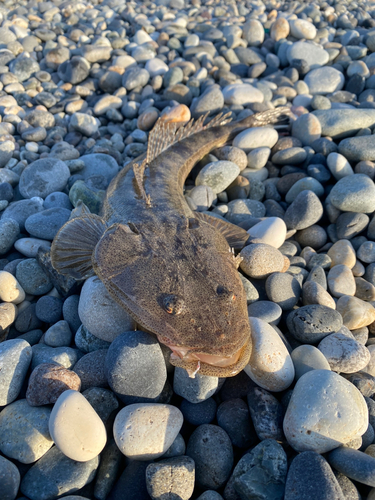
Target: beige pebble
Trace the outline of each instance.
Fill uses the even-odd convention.
[[[10,326],[15,320],[17,316],[18,310],[16,305],[12,303],[8,303],[4,302],[4,303],[0,304],[0,333],[3,329],[4,330]]]
[[[290,29],[289,23],[288,23],[287,19],[280,17],[272,24],[270,32],[270,35],[273,40],[277,42],[278,41],[285,38],[289,35]]]
[[[155,108],[151,107],[147,109],[138,117],[137,124],[137,126],[140,130],[147,131],[151,130],[155,124],[159,116],[159,111]]]
[[[352,245],[349,240],[343,239],[333,244],[331,248],[327,252],[328,256],[332,259],[331,268],[339,264],[345,265],[351,269],[355,266],[356,262],[356,254],[354,249]]]
[[[183,421],[183,416],[180,410],[173,406],[165,404],[141,403],[137,404],[131,404],[122,409],[116,416],[113,428],[115,442],[122,453],[131,459],[145,461],[157,458],[164,454],[172,444],[181,429]]]
[[[0,271],[0,300],[6,302],[10,302],[14,304],[18,304],[22,302],[25,298],[25,293],[23,289],[20,285],[15,277],[10,273],[6,271]]]
[[[278,217],[270,217],[256,224],[247,231],[250,236],[250,241],[253,243],[264,243],[272,246],[278,249],[285,241],[287,229],[284,221]]]
[[[178,104],[180,105],[175,106],[170,109],[164,114],[161,116],[161,120],[165,122],[169,122],[185,124],[186,123],[190,120],[191,116],[190,110],[187,106],[183,104]]]
[[[94,458],[100,454],[104,447],[107,439],[105,427],[99,416],[87,400],[81,393],[71,390],[67,390],[60,395],[55,404],[52,410],[49,423],[49,430],[52,438],[57,446],[64,455],[73,460],[80,462],[85,462]]]
[[[343,318],[343,324],[350,330],[357,329],[369,325],[375,321],[375,308],[369,303],[355,297],[344,295],[337,300],[336,308]]]
[[[330,268],[327,278],[328,287],[330,291],[332,296],[336,297],[340,297],[344,295],[349,295],[353,296],[356,291],[356,283],[353,275],[350,268],[345,265],[340,264]]]
[[[293,382],[295,373],[293,363],[288,351],[279,335],[269,324],[262,320],[254,317],[249,317],[249,321],[251,329],[253,346],[250,359],[244,370],[251,379],[261,387],[269,391],[278,392],[287,389]]]
[[[240,255],[243,259],[240,265],[245,274],[253,278],[260,279],[265,278],[274,272],[282,272],[286,265],[283,254],[278,250],[272,246],[267,244],[250,244],[241,251]]]
[[[358,277],[360,277],[364,275],[365,273],[365,268],[363,264],[359,261],[357,260],[355,265],[352,269],[353,276]]]
[[[328,292],[319,284],[313,281],[309,281],[304,283],[302,290],[303,305],[316,304],[323,305],[331,308],[336,310],[336,304],[334,300]]]
[[[356,289],[355,296],[362,300],[367,301],[374,301],[375,299],[375,288],[373,284],[364,279],[360,277],[356,277],[355,280],[356,285]]]
[[[368,455],[374,458],[375,458],[375,444],[370,444],[366,449],[364,452]],[[375,488],[373,490],[375,493]],[[375,499],[375,496],[374,497]]]

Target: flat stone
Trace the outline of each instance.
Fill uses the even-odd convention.
[[[247,231],[250,236],[248,241],[252,243],[264,243],[272,246],[278,249],[285,241],[287,229],[284,221],[278,217],[269,217],[264,220],[258,223],[253,226]]]
[[[342,446],[330,452],[328,456],[328,461],[334,468],[348,477],[356,481],[369,486],[375,487],[375,458],[363,452]]]
[[[284,433],[290,445],[298,451],[314,451],[318,453],[325,453],[360,436],[366,431],[368,424],[368,413],[367,406],[361,393],[349,382],[332,371],[324,370],[313,370],[306,373],[297,381],[284,418]]]
[[[131,404],[122,409],[117,415],[114,424],[113,430],[116,443],[122,453],[133,460],[145,461],[158,458],[166,452],[173,442],[180,430],[183,422],[183,416],[179,409],[171,405],[144,403],[138,404]]]
[[[363,136],[359,137],[354,137],[343,139],[339,144],[339,152],[349,160],[354,162],[365,161],[371,161],[375,160],[375,137],[371,136]]]
[[[251,244],[245,247],[240,253],[240,255],[243,259],[240,264],[240,267],[247,276],[258,279],[265,278],[273,272],[280,272],[284,269],[285,263],[284,257],[279,250],[270,245],[261,243],[257,244]]]
[[[205,165],[199,173],[196,179],[196,185],[205,185],[211,187],[215,194],[222,192],[236,179],[240,172],[240,168],[235,163],[227,161],[221,161],[219,160]]]
[[[87,462],[98,456],[103,449],[107,440],[105,427],[102,421],[95,411],[83,395],[76,391],[71,390],[67,390],[60,395],[53,407],[49,421],[49,430],[52,438],[56,445],[68,458],[81,462]]]
[[[236,105],[246,105],[254,103],[262,103],[264,99],[264,95],[261,91],[249,84],[233,84],[225,86],[222,91],[224,98],[225,104]]]
[[[360,213],[372,213],[375,209],[375,187],[373,182],[367,175],[361,174],[353,174],[339,180],[332,189],[329,196],[330,201],[338,210]]]
[[[53,442],[48,429],[48,423],[51,411],[48,407],[30,407],[25,399],[21,399],[6,406],[0,413],[0,449],[3,454],[20,462],[26,464],[34,463],[42,457],[52,446]]]
[[[322,47],[306,42],[300,41],[290,45],[287,49],[287,60],[291,63],[293,59],[303,59],[311,69],[319,68],[326,65],[329,59],[329,54]]]
[[[292,383],[294,379],[294,368],[292,360],[285,346],[277,332],[270,325],[264,321],[259,319],[250,317],[249,320],[252,333],[253,348],[249,362],[244,369],[248,376],[258,385],[263,388],[273,392],[278,392],[287,389]]]
[[[312,113],[319,119],[322,130],[322,136],[327,136],[337,140],[345,137],[352,137],[359,131],[367,127],[372,128],[375,124],[375,109],[329,109],[325,110],[317,110]]]
[[[241,149],[247,153],[254,149],[261,147],[267,147],[271,148],[275,145],[278,140],[278,132],[274,128],[266,127],[255,127],[247,129],[241,132],[234,138],[233,142],[233,146]]]

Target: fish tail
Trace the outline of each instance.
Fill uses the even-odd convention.
[[[288,107],[284,106],[278,108],[257,113],[246,118],[236,123],[237,127],[239,125],[248,128],[265,126],[271,124],[285,124],[289,119],[291,115],[291,111]]]

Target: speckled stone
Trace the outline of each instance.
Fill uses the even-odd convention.
[[[337,333],[327,336],[319,343],[318,348],[325,356],[330,366],[331,370],[344,373],[353,373],[361,370],[366,367],[370,360],[370,353],[368,349],[354,339],[350,338],[342,333],[338,332]]]
[[[211,397],[220,387],[220,378],[202,375],[197,373],[194,378],[190,378],[186,370],[178,367],[175,367],[174,374],[173,389],[175,393],[192,403],[199,403]]]
[[[274,439],[279,441],[283,439],[283,431],[282,427],[283,423],[283,410],[281,404],[274,396],[264,389],[257,387],[251,387],[247,395],[247,400],[253,424],[256,432],[260,440],[270,439]]]
[[[293,336],[301,342],[306,343],[314,343],[319,341],[331,333],[336,333],[341,327],[343,323],[341,315],[336,311],[328,307],[316,304],[312,305],[304,306],[291,312],[287,318],[287,325]]]
[[[149,464],[146,470],[146,483],[148,492],[153,500],[164,498],[166,500],[176,498],[183,500],[189,500],[193,493],[195,481],[195,462],[189,456],[182,456],[161,460],[156,463]]]
[[[260,279],[265,278],[273,272],[280,272],[284,269],[285,263],[285,259],[279,250],[270,245],[258,243],[260,244],[251,244],[245,247],[240,253],[240,255],[243,259],[240,264],[240,268],[244,271],[244,273],[252,278]]]

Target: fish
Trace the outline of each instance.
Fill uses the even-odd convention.
[[[115,301],[124,308],[142,329],[155,335],[158,341],[171,349],[170,361],[172,365],[185,369],[192,378],[198,372],[203,375],[221,377],[235,376],[248,364],[252,350],[251,333],[248,317],[246,296],[238,270],[241,258],[235,253],[245,245],[249,235],[244,229],[213,216],[192,211],[184,197],[184,183],[191,170],[202,158],[213,150],[230,142],[238,133],[255,126],[264,126],[285,120],[290,108],[284,107],[254,114],[240,121],[229,123],[229,114],[216,116],[207,123],[207,115],[191,121],[184,126],[160,118],[149,134],[147,152],[126,165],[112,180],[107,189],[100,214],[95,215],[84,209],[64,224],[55,237],[51,249],[51,262],[56,271],[80,281],[96,274]]]

